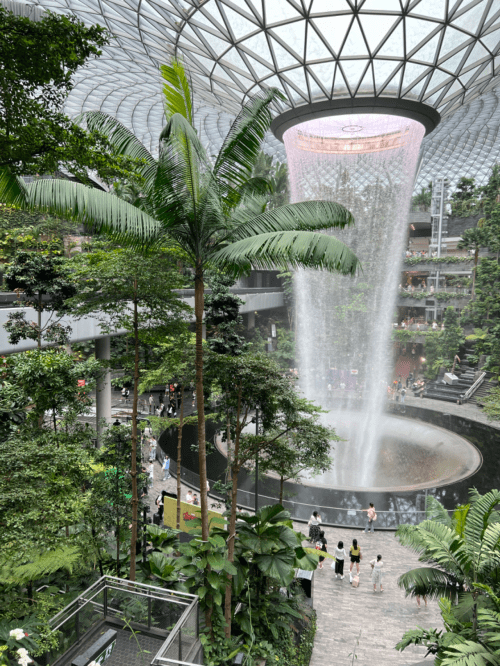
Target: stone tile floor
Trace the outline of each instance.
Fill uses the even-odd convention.
[[[419,565],[416,555],[400,545],[392,532],[378,532],[366,534],[359,530],[325,527],[325,533],[330,553],[339,540],[343,541],[347,553],[354,537],[358,539],[363,556],[360,567],[360,583],[358,588],[351,588],[348,573],[343,580],[336,579],[329,560],[325,560],[323,569],[315,571],[313,604],[318,616],[318,628],[310,666],[324,666],[331,664],[338,666],[404,666],[418,663],[423,660],[426,652],[425,648],[407,648],[402,654],[393,648],[406,630],[417,626],[442,628],[442,622],[437,602],[429,601],[426,609],[422,599],[420,610],[414,599],[405,599],[404,593],[397,585],[397,579],[403,573]],[[384,563],[383,593],[373,591],[370,562],[378,554],[382,554]],[[304,526],[297,523],[296,528],[305,533]],[[345,568],[348,572],[349,566],[347,562]]]

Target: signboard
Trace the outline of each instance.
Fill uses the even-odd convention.
[[[77,383],[78,387],[84,387],[86,385],[86,381],[83,379],[79,379],[81,380],[77,380]]]
[[[356,369],[351,369],[350,373],[352,374],[350,375],[356,375],[358,374],[358,370]]]
[[[97,664],[103,664],[111,655],[116,645],[116,639],[106,647],[94,660]]]
[[[193,522],[196,518],[200,518],[200,507],[181,501],[180,530],[187,533],[194,527]],[[172,528],[176,528],[177,503],[177,499],[164,496],[164,508],[163,519],[164,525]],[[208,510],[208,516],[209,524],[212,519],[220,526],[224,524],[224,519],[220,513]]]

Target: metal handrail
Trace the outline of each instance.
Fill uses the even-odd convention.
[[[486,375],[486,372],[483,372],[481,376],[477,379],[467,391],[461,399],[463,403],[464,402],[468,401],[468,400],[482,383]]]

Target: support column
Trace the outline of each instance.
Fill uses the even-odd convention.
[[[248,319],[247,320],[247,329],[250,330],[255,328],[255,313],[256,312],[252,311],[247,314]]]
[[[96,412],[97,432],[98,446],[101,446],[101,441],[103,430],[101,423],[101,419],[105,419],[110,424],[112,420],[111,413],[111,374],[109,366],[98,380],[96,388]],[[95,340],[95,356],[97,360],[110,360],[110,336],[106,336]]]

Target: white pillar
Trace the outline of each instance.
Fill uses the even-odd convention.
[[[101,446],[101,438],[103,430],[101,423],[101,419],[105,419],[110,424],[112,420],[111,411],[111,374],[109,366],[98,379],[96,389],[96,416],[97,430],[98,446]],[[110,360],[110,336],[106,336],[95,340],[95,355],[98,360]]]
[[[248,313],[248,318],[247,329],[250,330],[255,328],[255,312],[253,311],[249,312]]]

